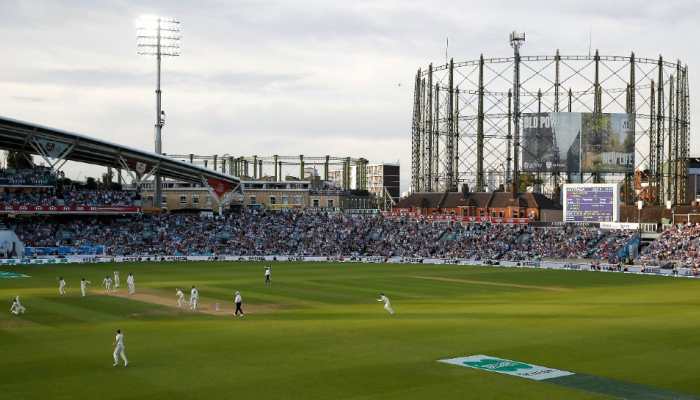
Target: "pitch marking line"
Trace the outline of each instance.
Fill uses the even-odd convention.
[[[447,282],[458,283],[463,283],[485,285],[492,286],[509,287],[525,289],[543,290],[547,291],[562,292],[567,292],[572,290],[572,289],[560,287],[519,284],[499,282],[467,279],[438,277],[432,276],[409,276],[418,279],[430,280]]]

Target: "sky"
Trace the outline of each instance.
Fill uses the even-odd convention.
[[[357,1],[254,1],[220,0],[179,1],[77,0],[73,1],[1,0],[0,5],[0,35],[3,39],[3,55],[0,59],[0,115],[72,131],[152,151],[153,145],[155,59],[136,55],[135,19],[144,13],[176,17],[182,21],[182,56],[166,59],[163,68],[163,107],[168,116],[163,133],[163,152],[170,153],[253,155],[361,156],[373,162],[401,162],[403,191],[409,188],[413,81],[417,68],[445,60],[445,38],[449,37],[449,56],[459,60],[513,55],[507,39],[512,30],[527,32],[523,55],[552,54],[557,47],[564,54],[588,54],[589,42],[603,54],[628,55],[633,49],[638,56],[680,59],[689,65],[692,121],[698,121],[695,67],[700,59],[694,43],[700,35],[700,4],[695,0],[671,0],[648,2],[629,0],[546,1],[542,0],[436,1],[387,0]],[[99,175],[102,171],[74,164],[66,169],[71,176]],[[699,134],[691,135],[691,154],[700,155]]]

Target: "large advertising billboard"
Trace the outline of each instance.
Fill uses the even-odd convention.
[[[522,143],[522,170],[526,172],[551,172],[558,171],[564,173],[592,173],[597,172],[606,173],[631,172],[634,168],[634,115],[621,113],[560,113],[523,114]]]
[[[563,216],[564,222],[618,222],[619,216],[619,184],[565,184],[563,187]]]

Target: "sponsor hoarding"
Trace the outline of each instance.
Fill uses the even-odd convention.
[[[113,206],[109,207],[97,206],[46,206],[24,205],[8,205],[4,206],[0,206],[0,214],[131,214],[141,212],[141,208],[133,206]]]

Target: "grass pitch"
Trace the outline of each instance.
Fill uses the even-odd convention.
[[[20,295],[28,313],[18,317],[0,311],[0,398],[5,399],[279,399],[604,399],[613,397],[598,393],[438,363],[437,359],[483,354],[687,394],[700,396],[700,281],[623,274],[454,266],[308,263],[274,263],[271,289],[263,285],[263,263],[147,263],[11,267],[31,278],[0,279],[0,295],[9,310],[11,297]],[[138,293],[147,293],[141,300],[104,295],[98,283],[116,268],[120,271],[123,287],[128,271],[135,274]],[[184,287],[187,294],[194,283],[206,308],[219,301],[226,312],[196,314],[175,309],[175,287]],[[116,328],[123,329],[130,367],[112,367],[112,342]],[[242,321],[229,315],[234,290],[240,290],[249,314]],[[375,299],[381,290],[389,296],[397,314],[390,317]],[[94,283],[87,298],[80,298],[78,280],[84,276]],[[68,296],[58,297],[56,277],[63,275],[69,284]]]

